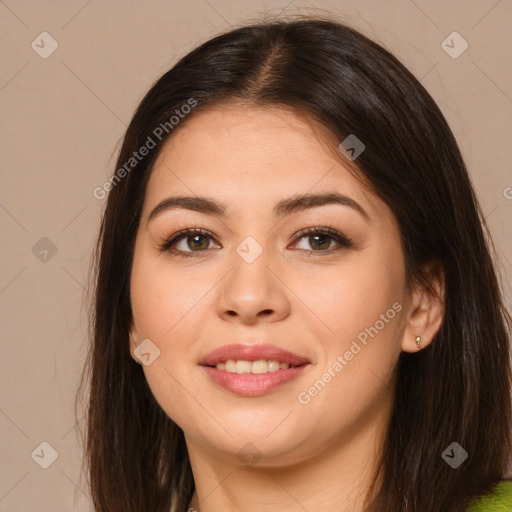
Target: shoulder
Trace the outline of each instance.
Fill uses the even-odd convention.
[[[469,507],[467,512],[512,512],[512,481],[500,481],[493,489],[493,490],[484,496],[476,499],[470,507]]]

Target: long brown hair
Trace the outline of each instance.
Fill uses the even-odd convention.
[[[153,164],[164,142],[197,112],[216,104],[238,101],[250,105],[284,106],[324,124],[339,142],[354,133],[366,146],[356,163],[359,176],[388,204],[399,222],[408,281],[429,283],[428,266],[433,263],[445,274],[445,317],[431,345],[414,354],[401,353],[398,364],[397,386],[392,413],[378,474],[380,485],[368,510],[387,512],[463,512],[472,498],[488,490],[509,473],[512,456],[512,414],[510,348],[511,318],[504,305],[494,264],[495,252],[457,143],[439,108],[420,83],[392,54],[353,29],[329,19],[303,17],[255,23],[214,37],[183,57],[151,87],[136,111],[124,137],[102,221],[93,267],[94,308],[91,325],[91,344],[80,388],[89,388],[85,449],[92,496],[96,512],[184,512],[195,489],[183,432],[165,413],[152,396],[141,367],[135,364],[129,353],[130,294],[129,285],[134,245],[146,187]],[[454,470],[440,455],[454,441],[468,453],[467,461]],[[127,166],[135,151],[147,144],[150,137],[155,145],[145,157]],[[176,128],[170,120],[177,110],[183,113]]]

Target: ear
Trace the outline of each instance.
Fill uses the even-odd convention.
[[[132,318],[130,322],[129,333],[129,344],[130,354],[132,358],[136,363],[141,364],[139,359],[135,355],[134,351],[137,347],[138,343],[137,331],[136,329]]]
[[[414,284],[411,293],[405,323],[404,335],[402,341],[402,350],[405,352],[416,352],[428,346],[433,340],[438,331],[441,326],[444,316],[445,308],[445,282],[443,272],[440,266],[429,265],[427,269],[429,277],[430,291],[424,285],[418,284]],[[421,337],[421,345],[418,347],[416,340],[418,336]]]

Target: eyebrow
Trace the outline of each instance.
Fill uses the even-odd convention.
[[[335,204],[349,207],[356,211],[363,216],[365,220],[370,221],[370,217],[361,205],[351,198],[345,195],[335,192],[328,193],[297,195],[279,201],[274,207],[273,212],[275,217],[281,218],[295,212],[326,205]],[[165,211],[176,209],[186,209],[223,218],[227,218],[227,206],[210,198],[198,196],[178,196],[166,198],[153,208],[148,218],[148,223],[155,217]]]

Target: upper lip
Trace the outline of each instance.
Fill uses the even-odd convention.
[[[205,366],[214,366],[220,362],[224,362],[230,359],[235,360],[239,360],[254,361],[262,359],[269,360],[275,360],[289,364],[293,366],[298,366],[309,363],[307,359],[273,345],[267,344],[252,345],[236,344],[232,344],[219,347],[202,358],[199,364]]]

